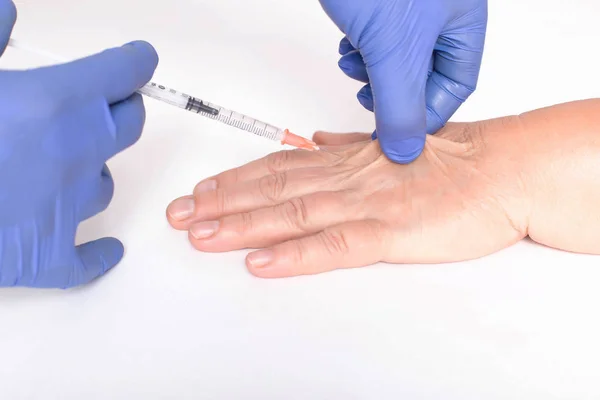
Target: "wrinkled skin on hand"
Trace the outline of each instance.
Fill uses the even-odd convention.
[[[501,135],[506,129],[519,130],[518,116],[469,124],[449,124],[434,136],[428,136],[423,153],[414,163],[407,165],[394,164],[383,154],[377,141],[371,141],[369,133],[341,135],[317,133],[313,139],[323,148],[320,152],[282,151],[199,182],[192,195],[177,199],[168,207],[167,216],[174,229],[189,231],[189,240],[196,249],[206,252],[222,252],[239,249],[263,249],[249,254],[246,261],[250,272],[260,277],[273,278],[318,273],[341,268],[361,267],[378,262],[399,263],[437,263],[472,259],[487,255],[513,244],[527,235],[528,196],[525,182],[520,178],[520,163],[511,161],[501,146],[487,146],[486,137]]]

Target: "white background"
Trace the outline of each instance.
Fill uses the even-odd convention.
[[[493,256],[473,262],[435,266],[378,266],[286,280],[261,280],[250,275],[243,265],[244,252],[212,255],[193,251],[184,233],[170,230],[163,213],[171,199],[189,193],[198,180],[279,149],[277,145],[147,99],[147,129],[138,145],[109,162],[118,188],[108,211],[81,226],[81,241],[109,235],[121,238],[128,248],[120,266],[94,284],[71,291],[0,290],[0,398],[5,399],[494,399],[600,399],[600,258],[550,250],[526,241]],[[354,95],[361,85],[346,78],[337,68],[338,31],[322,12],[317,0],[20,0],[20,15],[14,38],[72,58],[137,39],[146,39],[156,46],[162,60],[155,76],[156,81],[289,128],[308,136],[316,129],[339,131],[371,131],[374,117],[359,106]],[[600,92],[597,32],[600,4],[597,0],[490,0],[490,19],[486,51],[479,89],[453,120],[475,120],[521,112],[561,102],[597,96]],[[1,65],[6,68],[42,65],[43,60],[8,50]]]

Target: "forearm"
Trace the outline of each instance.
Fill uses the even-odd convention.
[[[526,113],[519,117],[521,128],[514,133],[523,135],[520,139],[513,138],[514,144],[518,144],[519,160],[522,164],[525,186],[530,202],[530,209],[528,221],[528,234],[534,240],[546,245],[570,251],[586,253],[600,253],[600,98],[563,104]]]

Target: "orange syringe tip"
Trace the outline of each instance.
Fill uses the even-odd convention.
[[[314,150],[320,150],[316,143],[312,141],[300,136],[293,133],[286,129],[284,132],[284,136],[282,140],[282,144],[287,144],[291,146],[299,148],[313,151]]]

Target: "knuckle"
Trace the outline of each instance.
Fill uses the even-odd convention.
[[[379,243],[384,245],[387,241],[387,231],[384,226],[380,221],[374,220],[370,220],[366,222],[364,227],[366,235],[372,238],[374,242]]]
[[[343,231],[330,229],[325,229],[319,236],[322,243],[327,252],[331,255],[345,255],[349,253],[350,249],[347,237]]]
[[[309,212],[305,200],[301,198],[294,198],[283,205],[284,218],[291,227],[296,228],[303,230],[309,225],[310,221]]]
[[[254,223],[254,219],[252,213],[246,212],[245,213],[241,213],[239,218],[239,222],[237,225],[236,230],[238,234],[242,234],[253,231]]]
[[[287,181],[287,173],[283,172],[275,175],[269,175],[264,177],[259,180],[259,190],[262,196],[266,199],[271,202],[277,202],[281,198],[284,191],[286,187]]]
[[[240,168],[235,168],[230,171],[230,174],[232,183],[238,183],[242,181],[240,172]],[[219,181],[218,183],[220,183]]]
[[[294,242],[292,247],[291,250],[291,260],[292,258],[294,264],[297,265],[303,266],[305,265],[307,260],[305,255],[307,254],[305,246],[302,241],[298,241],[300,240]]]
[[[228,202],[228,197],[225,191],[221,190],[216,190],[215,193],[216,212],[220,214],[225,213],[227,209],[229,201]]]
[[[277,174],[281,172],[286,171],[291,160],[291,151],[280,151],[267,156],[266,163],[268,171],[272,174]]]

